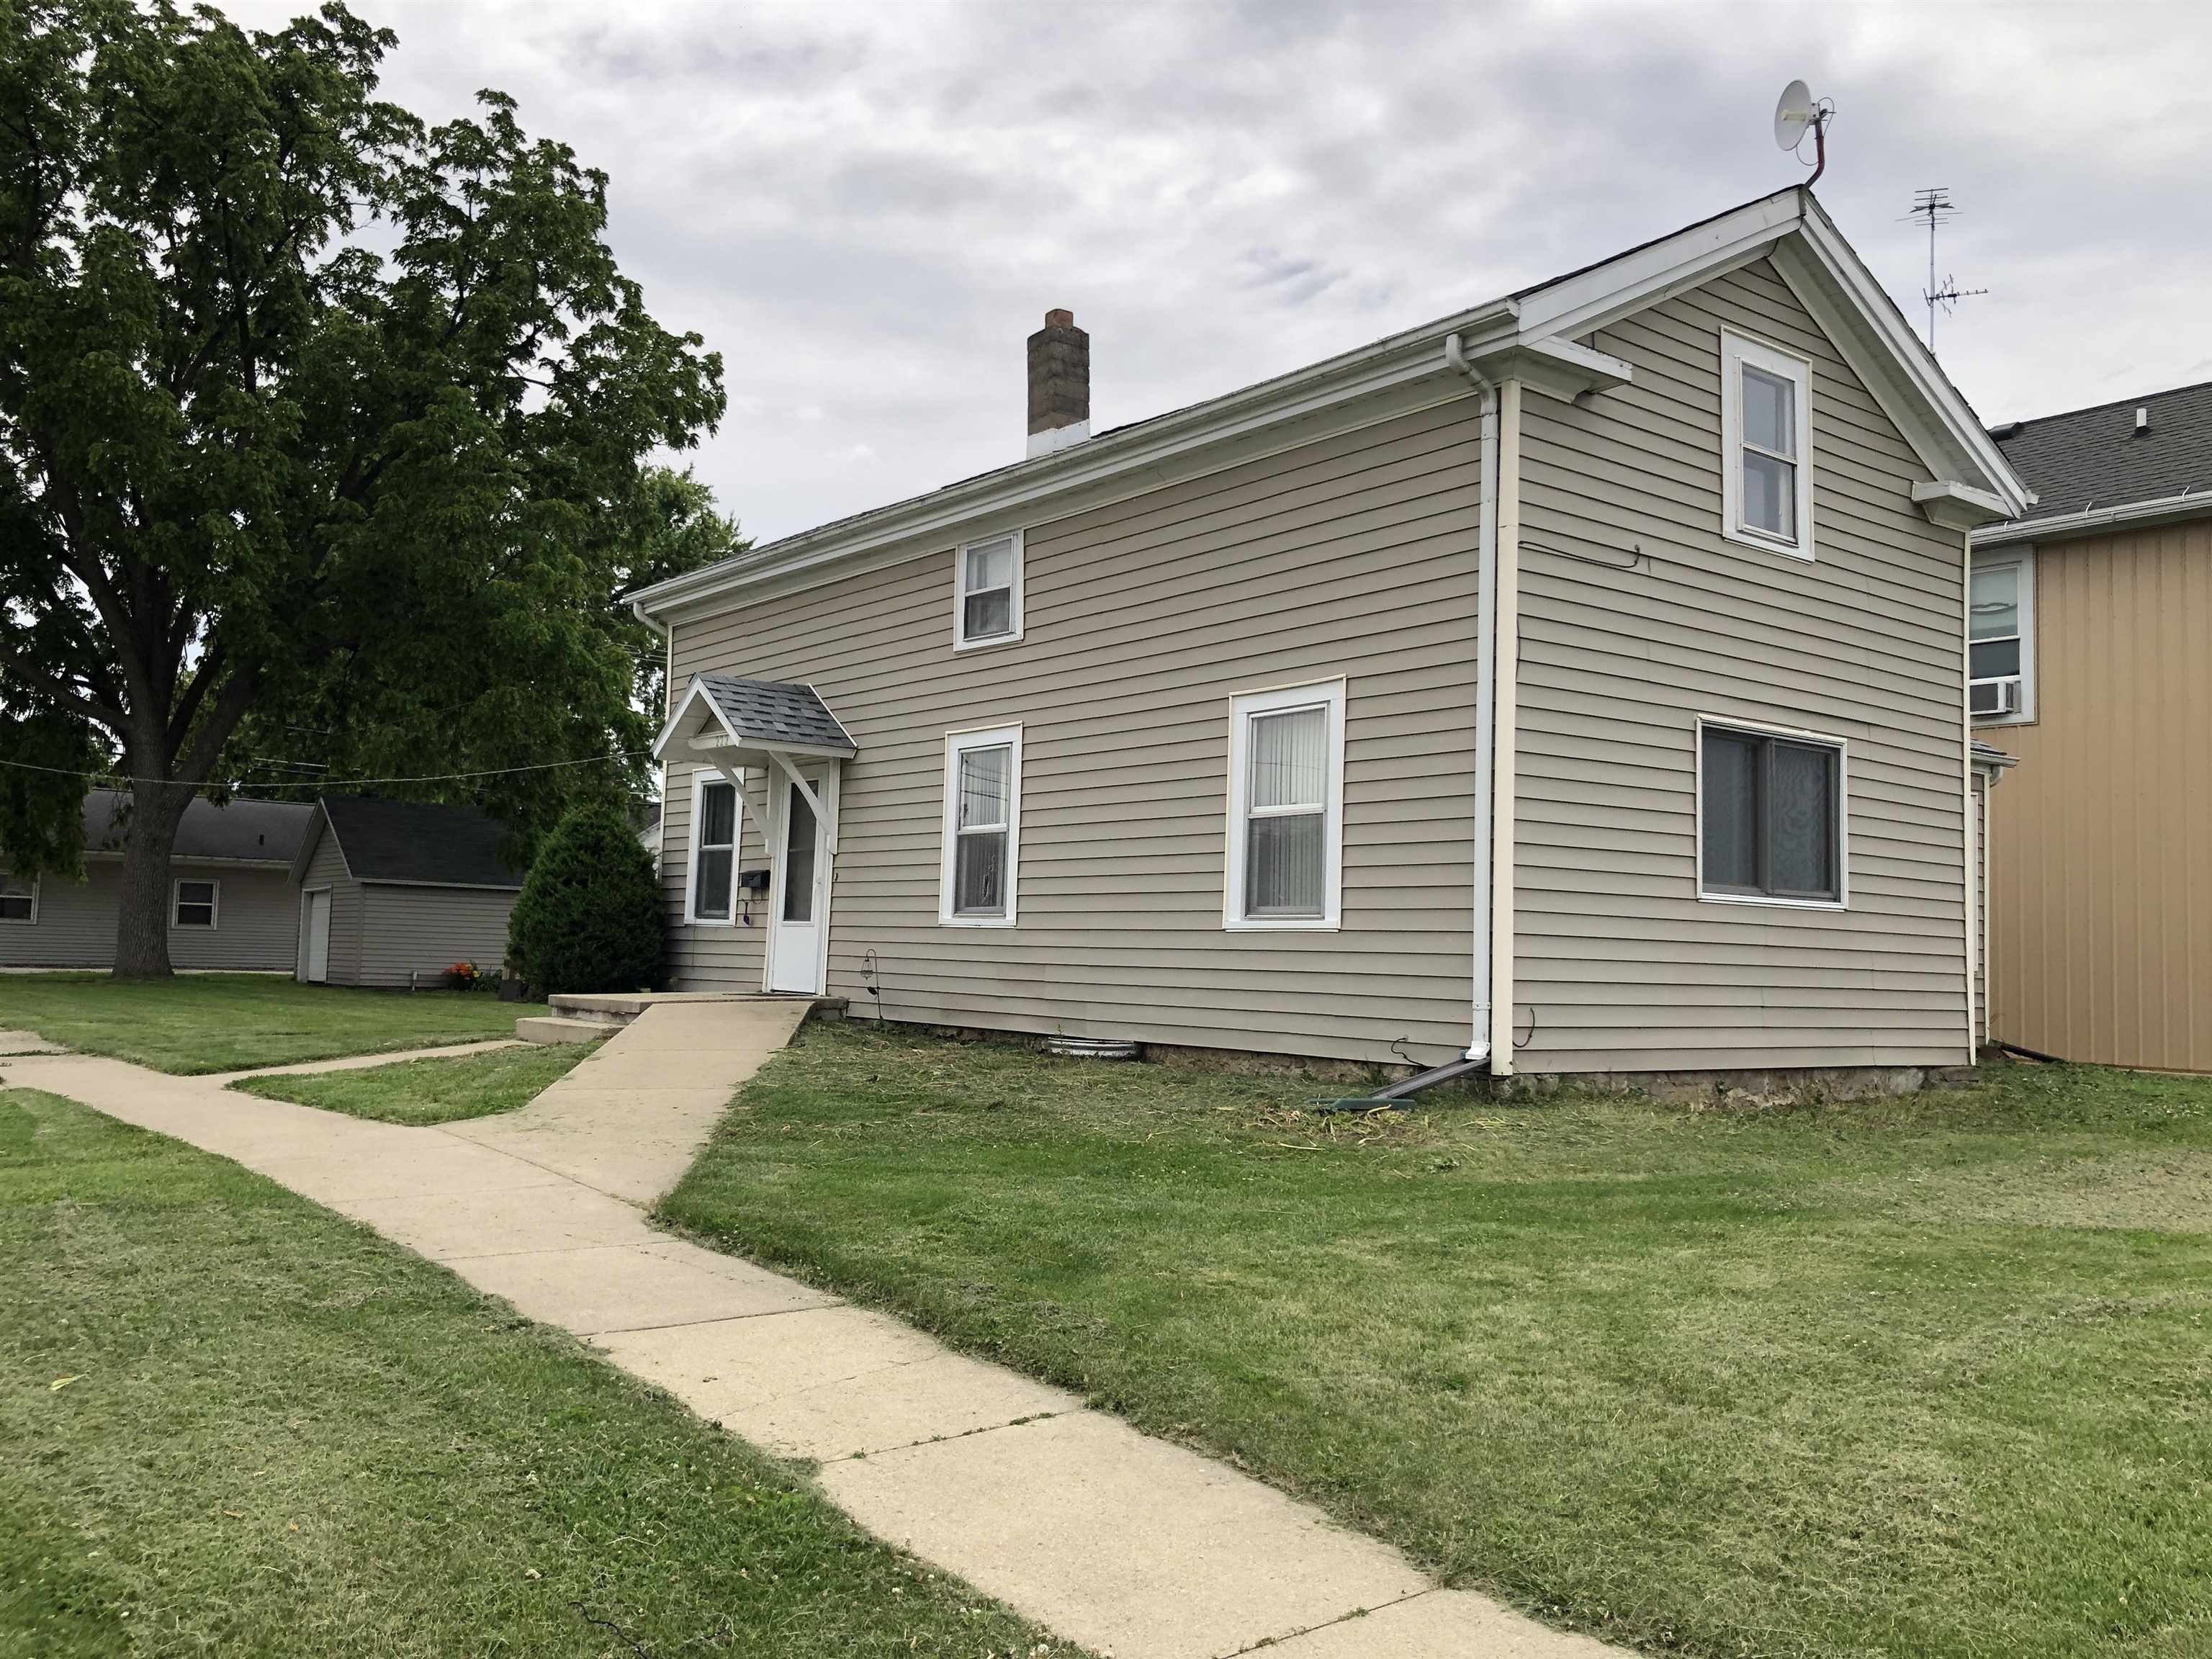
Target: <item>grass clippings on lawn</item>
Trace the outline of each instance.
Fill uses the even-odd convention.
[[[27,1029],[73,1050],[118,1058],[179,1075],[214,1073],[514,1036],[517,1017],[547,1012],[544,1005],[503,1003],[486,992],[378,990],[299,983],[287,977],[259,975],[192,975],[161,981],[118,980],[100,974],[0,975],[0,1030]]]
[[[1452,1581],[1634,1646],[1707,1656],[2183,1659],[2212,1650],[2212,1084],[2070,1068],[2004,1070],[1978,1089],[1820,1108],[1716,1110],[1581,1095],[1507,1103],[1469,1095],[1376,1121],[1315,1118],[1301,1109],[1326,1086],[1171,1068],[1054,1060],[1012,1043],[957,1044],[859,1025],[814,1025],[757,1075],[661,1214],[701,1237],[884,1308],[1234,1462],[1398,1544]]]
[[[388,1122],[416,1126],[433,1125],[510,1111],[524,1106],[597,1049],[597,1044],[525,1045],[473,1054],[394,1061],[356,1070],[245,1079],[229,1086],[257,1096]]]
[[[434,1266],[231,1164],[44,1094],[0,1092],[0,1273],[8,1287],[0,1368],[0,1652],[60,1659],[117,1653],[416,1656],[743,1654],[783,1659],[1073,1653],[969,1589],[869,1538],[780,1466]]]

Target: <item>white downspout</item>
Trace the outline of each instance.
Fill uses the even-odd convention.
[[[1506,1077],[1513,1072],[1514,957],[1516,929],[1515,908],[1517,693],[1519,632],[1520,485],[1522,382],[1508,378],[1498,386],[1498,504],[1495,518],[1496,605],[1492,669],[1494,713],[1491,768],[1491,890],[1489,904],[1491,975],[1490,1074]]]
[[[1464,1056],[1473,1061],[1488,1060],[1492,1053],[1492,943],[1491,917],[1493,877],[1492,863],[1496,680],[1497,562],[1499,453],[1498,391],[1465,355],[1462,337],[1453,333],[1443,341],[1447,362],[1480,390],[1479,544],[1475,792],[1472,899],[1472,1032]]]

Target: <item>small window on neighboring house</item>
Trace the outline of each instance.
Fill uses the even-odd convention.
[[[1723,333],[1723,532],[1731,538],[1808,558],[1813,556],[1810,436],[1810,367],[1807,362],[1738,335]]]
[[[958,925],[1011,925],[1016,921],[1020,805],[1021,728],[1018,726],[949,734],[947,746],[940,921]]]
[[[1023,626],[1022,607],[1023,540],[1017,532],[963,545],[957,555],[956,648],[1011,641],[1020,638]]]
[[[695,833],[689,916],[695,922],[727,922],[731,918],[739,813],[736,787],[726,779],[714,778],[702,772],[695,775]]]
[[[1782,903],[1841,905],[1845,898],[1845,752],[1841,742],[1803,735],[1705,725],[1700,729],[1699,892],[1704,898]]]
[[[1231,928],[1331,928],[1339,925],[1345,686],[1338,682],[1233,697],[1229,788],[1229,836],[1224,924]]]
[[[215,880],[178,879],[173,885],[173,925],[181,927],[214,927],[216,924],[218,884]]]
[[[0,873],[0,923],[35,923],[37,918],[38,884]]]
[[[1976,720],[2019,721],[2032,718],[2033,710],[2033,555],[2024,551],[1995,558],[1977,558],[1972,572],[1969,600],[1969,647],[1970,708]]]

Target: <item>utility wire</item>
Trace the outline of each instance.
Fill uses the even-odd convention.
[[[493,777],[650,756],[651,750],[613,751],[605,755],[514,767],[448,774],[313,781],[316,787],[339,788],[381,784],[423,783]],[[74,769],[0,759],[0,766],[66,776],[89,776],[94,782],[172,784],[180,781],[110,774],[89,775]],[[285,784],[264,787],[298,787],[301,785]]]

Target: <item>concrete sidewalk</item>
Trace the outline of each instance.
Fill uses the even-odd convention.
[[[1215,1659],[1261,1647],[1285,1659],[1589,1659],[1621,1650],[1542,1626],[1480,1596],[1436,1588],[1394,1552],[1237,1473],[1085,1407],[1077,1397],[954,1352],[902,1323],[653,1229],[643,1211],[683,1174],[736,1088],[788,1040],[806,1011],[803,1001],[656,1005],[526,1109],[432,1128],[395,1126],[274,1102],[100,1058],[47,1054],[0,1060],[0,1085],[42,1089],[239,1161],[445,1265],[529,1316],[572,1331],[720,1425],[775,1453],[817,1462],[822,1486],[860,1522],[1074,1641],[1117,1659]]]

